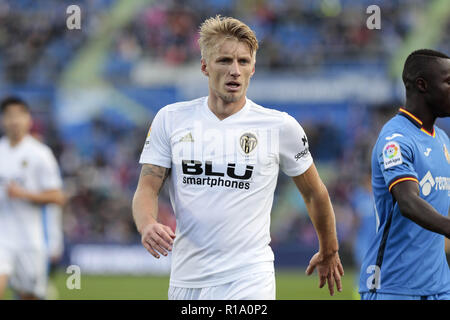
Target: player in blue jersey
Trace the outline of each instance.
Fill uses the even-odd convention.
[[[427,49],[412,52],[406,60],[402,76],[406,89],[406,104],[382,129],[372,152],[372,184],[376,208],[377,232],[364,259],[361,270],[359,291],[363,300],[450,300],[450,271],[444,251],[445,237],[450,238],[450,220],[448,216],[450,200],[450,144],[447,134],[434,125],[436,118],[450,116],[450,58],[445,54]]]

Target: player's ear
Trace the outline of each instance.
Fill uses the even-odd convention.
[[[203,57],[201,60],[201,69],[202,73],[206,76],[209,76],[209,74],[206,61]]]
[[[421,77],[419,77],[415,80],[415,84],[418,90],[423,93],[427,91],[428,85],[425,79]]]

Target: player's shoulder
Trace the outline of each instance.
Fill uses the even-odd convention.
[[[276,118],[280,119],[284,119],[284,117],[288,114],[285,112],[283,112],[275,109],[262,106],[256,103],[249,99],[249,110],[250,112],[264,116]]]
[[[196,109],[204,104],[207,97],[201,97],[199,98],[187,101],[182,101],[170,104],[167,105],[160,109],[160,112],[165,113],[189,113]]]
[[[409,120],[401,116],[397,115],[392,118],[384,125],[379,134],[377,144],[385,144],[391,141],[395,141],[405,143],[410,143],[413,141],[412,137],[414,133],[410,128]]]
[[[285,123],[287,121],[293,119],[288,113],[271,108],[265,107],[258,104],[250,100],[249,101],[249,113],[253,116],[259,117],[263,119],[267,119],[276,123],[281,125]]]
[[[447,134],[445,130],[442,129],[437,126],[434,126],[435,131],[437,136],[443,137],[445,140],[449,140],[448,134]]]
[[[53,157],[53,153],[50,147],[32,136],[27,136],[26,139],[26,147],[28,152],[33,154],[36,157],[44,157],[48,158],[49,157]]]

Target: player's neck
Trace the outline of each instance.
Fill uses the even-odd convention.
[[[25,138],[28,135],[26,134],[22,135],[9,135],[8,138],[10,146],[10,147],[14,147],[13,148],[20,144]]]
[[[417,117],[422,121],[422,127],[429,132],[432,132],[436,118],[429,110],[431,109],[423,103],[415,103],[407,100],[405,107],[406,110],[410,112]]]
[[[208,98],[208,106],[209,108],[219,120],[223,120],[228,117],[238,112],[245,106],[246,100],[245,95],[239,100],[235,102],[227,102],[220,98],[212,94],[210,94]]]

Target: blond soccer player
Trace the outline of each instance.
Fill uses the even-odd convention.
[[[319,251],[312,257],[305,273],[310,274],[317,268],[321,287],[328,283],[329,292],[333,296],[335,285],[340,292],[343,269],[339,257],[334,214],[327,190],[319,176],[310,153],[306,135],[298,122],[286,113],[262,107],[247,98],[246,94],[251,78],[254,74],[258,42],[253,31],[245,24],[234,18],[216,16],[205,21],[200,27],[201,71],[208,79],[209,95],[190,101],[176,103],[164,107],[155,116],[140,159],[142,170],[133,202],[133,214],[137,228],[142,236],[142,244],[156,259],[172,251],[172,264],[168,299],[275,299],[274,255],[270,246],[270,215],[279,169],[293,179],[305,202],[319,239]],[[170,196],[177,222],[175,234],[169,227],[158,223],[158,195],[166,179],[169,185]]]

